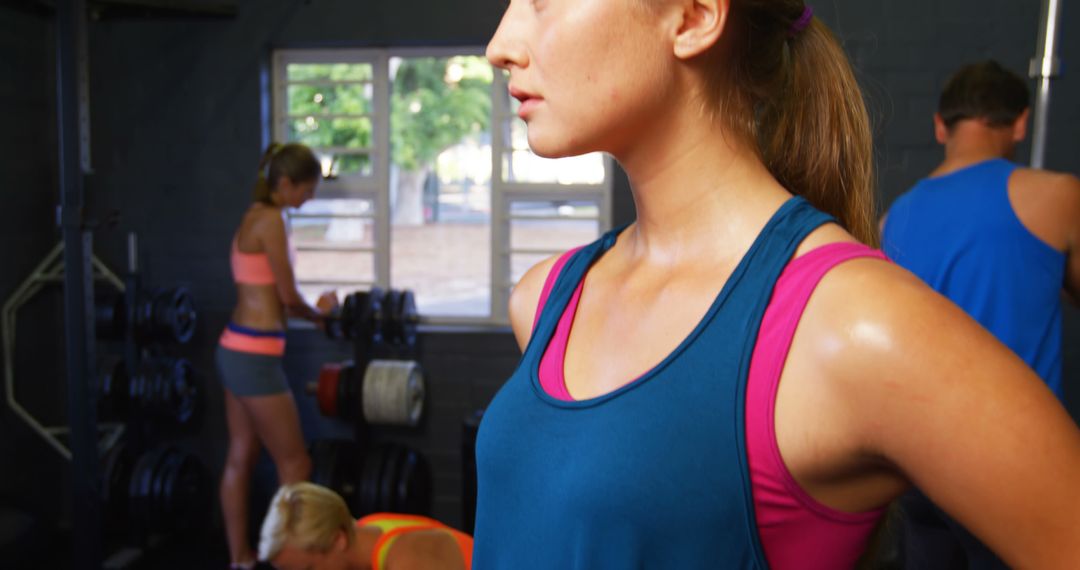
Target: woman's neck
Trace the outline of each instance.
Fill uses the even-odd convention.
[[[348,554],[348,566],[349,570],[372,570],[371,561],[375,545],[383,532],[378,528],[371,526],[357,527],[356,538],[350,546]]]
[[[752,239],[775,210],[790,196],[768,171],[754,150],[726,135],[719,121],[708,121],[696,109],[681,116],[665,118],[664,127],[651,130],[648,139],[616,157],[630,178],[637,214],[637,222],[628,234],[633,255],[675,263],[681,259],[701,256],[704,249],[713,255],[726,256],[735,252],[725,252],[723,244],[731,244],[731,249],[738,250],[741,244]]]

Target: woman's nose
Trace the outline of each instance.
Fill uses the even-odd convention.
[[[523,41],[524,37],[519,6],[521,2],[515,0],[511,2],[503,16],[499,26],[488,44],[486,51],[486,56],[490,63],[495,67],[508,70],[514,67],[522,68],[528,65],[528,56]]]

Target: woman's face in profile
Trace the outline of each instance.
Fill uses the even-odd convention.
[[[293,208],[299,208],[309,200],[313,198],[314,194],[319,182],[319,178],[307,181],[294,182],[286,176],[281,179],[279,186],[283,205]]]
[[[671,29],[678,23],[663,0],[511,0],[500,24],[487,49],[487,58],[496,66],[508,71],[511,96],[521,101],[519,116],[527,123],[530,146],[536,154],[549,158],[603,151],[617,154],[646,132],[648,123],[662,116],[672,91]],[[661,2],[664,6],[654,7],[651,2]]]

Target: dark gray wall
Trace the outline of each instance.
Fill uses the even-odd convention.
[[[463,45],[483,45],[498,21],[500,4],[483,0],[456,1],[245,0],[236,20],[200,22],[108,21],[91,24],[92,108],[95,173],[87,182],[94,214],[117,208],[123,216],[117,229],[98,232],[99,253],[116,269],[123,265],[123,234],[129,230],[140,233],[146,277],[152,283],[188,283],[203,309],[196,342],[178,351],[194,358],[212,395],[203,432],[184,443],[201,452],[216,472],[225,444],[220,398],[212,371],[211,351],[233,301],[226,246],[247,198],[263,142],[262,103],[263,72],[272,47]],[[938,92],[950,72],[963,63],[992,56],[1021,71],[1034,51],[1039,3],[1010,0],[845,1],[815,4],[819,14],[838,31],[860,72],[875,118],[882,205],[887,205],[942,157],[932,138],[930,123]],[[6,297],[56,239],[51,213],[55,198],[55,159],[51,27],[41,18],[0,8],[0,71],[5,71],[0,97],[5,112],[5,137],[0,138],[1,230],[9,245],[0,279],[0,296]],[[460,418],[470,409],[484,405],[515,364],[515,346],[507,333],[441,333],[424,334],[424,362],[430,381],[432,417],[419,433],[401,436],[426,452],[437,470],[436,515],[458,522]],[[1049,167],[1080,173],[1074,139],[1080,128],[1080,75],[1072,73],[1056,83]],[[345,348],[322,340],[313,331],[291,331],[288,370],[296,388],[312,377],[319,364],[345,357]],[[0,437],[0,446],[29,466],[18,476],[2,469],[0,492],[13,481],[58,479],[60,468],[41,444],[22,433],[20,441]],[[1067,328],[1066,380],[1074,415],[1080,412],[1080,354],[1080,318],[1070,310]],[[1080,63],[1080,27],[1080,11],[1067,6],[1063,60]],[[310,401],[299,396],[306,436],[340,433],[342,429],[316,417]],[[634,218],[626,179],[619,176],[615,206],[617,224]],[[55,389],[43,383],[38,399],[61,401]],[[272,488],[272,476],[264,470],[259,478],[262,490]]]
[[[57,199],[55,167],[55,119],[53,30],[50,23],[36,15],[0,6],[0,107],[3,111],[3,134],[0,138],[0,191],[4,204],[0,211],[0,240],[3,244],[3,262],[0,268],[0,305],[4,302],[57,242],[60,236],[54,225],[54,210]],[[19,468],[0,468],[0,504],[12,504],[51,516],[59,514],[61,506],[54,501],[47,503],[42,499],[55,496],[57,492],[43,487],[63,488],[63,461],[22,423],[16,420],[4,403],[0,408],[0,456],[17,459]],[[20,402],[33,412],[50,412],[51,399],[61,395],[34,393],[34,380],[43,376],[59,377],[55,367],[59,337],[29,321],[36,319],[56,324],[60,299],[59,291],[50,288],[19,313],[18,370],[25,381],[20,383],[16,392]]]

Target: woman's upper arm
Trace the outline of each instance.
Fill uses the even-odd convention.
[[[539,301],[548,275],[560,256],[553,256],[532,267],[513,288],[509,301],[509,314],[512,328],[520,349],[524,351],[531,337]]]
[[[1075,177],[1069,176],[1064,179],[1063,185],[1065,186],[1064,192],[1068,210],[1072,212],[1071,219],[1071,229],[1066,252],[1067,258],[1066,274],[1064,287],[1072,302],[1080,307],[1080,180]]]
[[[287,230],[282,216],[274,212],[267,214],[258,226],[259,236],[273,274],[279,297],[286,306],[291,306],[303,301],[296,288],[294,271],[290,257]]]
[[[841,412],[851,423],[867,453],[889,460],[937,504],[965,526],[1014,567],[1031,568],[1075,567],[1080,558],[1080,432],[1065,410],[1042,381],[1021,360],[962,311],[899,268],[874,261],[872,267],[850,268],[861,276],[833,288],[828,308],[834,312],[835,353],[827,357],[830,378],[843,384],[833,393],[844,394]]]

